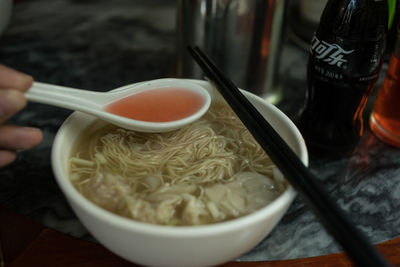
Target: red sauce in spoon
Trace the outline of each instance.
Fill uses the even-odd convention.
[[[204,102],[203,98],[198,93],[186,90],[183,88],[166,88],[162,89],[153,89],[133,94],[111,103],[105,107],[105,111],[118,115],[136,120],[152,122],[167,122],[182,119],[193,114],[203,106]]]

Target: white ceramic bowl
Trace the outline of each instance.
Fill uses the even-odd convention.
[[[8,26],[12,11],[12,0],[0,0],[0,36],[7,27]]]
[[[220,264],[232,260],[249,251],[268,235],[285,213],[295,197],[295,190],[291,186],[274,201],[266,207],[246,216],[230,221],[203,226],[173,227],[154,225],[135,221],[115,215],[93,204],[79,193],[71,183],[68,177],[68,159],[71,153],[71,146],[77,138],[95,118],[76,111],[66,120],[57,133],[52,150],[52,165],[58,184],[78,217],[96,239],[107,248],[123,258],[136,263],[149,266],[210,266]],[[306,165],[308,164],[308,155],[304,141],[295,125],[280,111],[275,107],[262,99],[250,93],[243,91],[246,96],[260,111],[268,120]],[[196,80],[192,81],[205,87],[210,91],[213,99],[219,97],[214,91],[208,82]]]

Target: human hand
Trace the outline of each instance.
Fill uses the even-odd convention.
[[[30,149],[40,143],[43,137],[41,130],[36,128],[11,125],[4,124],[7,119],[25,107],[27,101],[24,94],[32,85],[33,81],[32,77],[0,64],[0,167],[6,166],[15,160],[17,151],[20,150]]]

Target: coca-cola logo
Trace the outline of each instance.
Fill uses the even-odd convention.
[[[335,65],[340,68],[344,68],[345,64],[348,60],[344,57],[356,50],[345,50],[337,44],[331,44],[327,42],[319,40],[316,36],[314,36],[311,43],[311,52],[316,58],[328,63],[330,65]]]

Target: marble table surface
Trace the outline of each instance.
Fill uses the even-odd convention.
[[[176,32],[175,27],[176,1],[172,0],[20,0],[14,3],[12,19],[8,28],[0,37],[0,62],[30,74],[38,81],[98,91],[104,91],[131,83],[152,79],[175,76],[176,50]],[[375,244],[400,236],[400,149],[393,148],[379,141],[367,128],[357,148],[350,157],[334,160],[311,158],[310,168],[337,202],[350,216],[359,229]],[[16,162],[0,170],[0,201],[1,205],[51,228],[73,236],[89,240],[94,240],[71,210],[55,181],[50,162],[50,154],[53,139],[59,127],[71,111],[30,102],[26,108],[11,119],[10,123],[39,127],[44,131],[44,141],[34,149],[20,152]],[[237,260],[242,261],[256,261],[300,258],[328,254],[341,251],[340,247],[326,231],[302,199],[298,196],[287,213],[271,234],[256,247]],[[281,74],[285,75],[284,84],[284,98],[277,106],[290,117],[294,116],[304,100],[306,51],[289,43],[284,50],[284,62],[281,66]],[[365,114],[371,109],[369,104]]]

